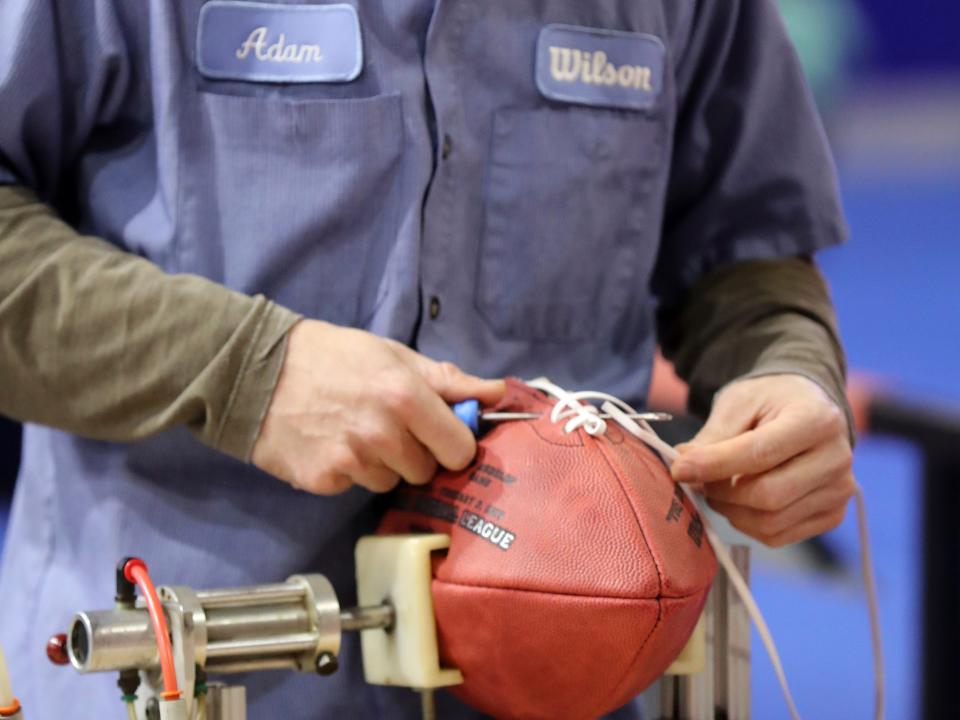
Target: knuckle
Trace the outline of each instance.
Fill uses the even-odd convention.
[[[372,449],[379,455],[390,452],[396,445],[396,432],[386,425],[369,428],[364,434],[363,442],[366,446]]]
[[[820,410],[817,414],[818,427],[824,436],[832,436],[844,434],[846,422],[845,418],[841,410],[831,403],[828,406]]]
[[[406,372],[397,371],[391,373],[384,381],[382,386],[378,393],[380,401],[389,412],[396,415],[401,415],[407,412],[410,407],[414,402],[416,395],[415,385],[412,375]]]
[[[845,506],[827,515],[824,532],[830,531],[836,529],[844,520],[846,513],[846,509]]]
[[[784,519],[781,513],[773,512],[763,512],[758,514],[755,525],[760,534],[765,537],[774,537],[786,529]]]
[[[408,482],[417,485],[422,485],[431,481],[436,473],[437,463],[432,457],[428,457],[421,462],[417,463],[411,471],[411,476],[404,479]]]
[[[779,493],[774,491],[767,484],[760,483],[756,486],[756,490],[753,499],[753,504],[759,511],[772,512],[780,510],[786,505],[786,499]]]
[[[369,483],[368,487],[373,492],[381,494],[387,493],[394,489],[399,483],[400,479],[398,475],[390,473],[382,475]]]
[[[327,496],[337,494],[347,489],[350,484],[349,479],[332,471],[326,472],[318,472],[309,474],[299,479],[295,483],[295,487],[313,494]]]
[[[766,437],[752,444],[752,459],[757,467],[768,469],[772,467],[780,455],[780,449],[783,443],[778,438]]]
[[[332,451],[329,461],[330,472],[336,475],[341,475],[350,477],[361,473],[363,469],[363,464],[360,459],[354,451],[348,447],[344,447],[338,450]]]
[[[437,371],[440,376],[446,379],[455,379],[462,375],[462,373],[459,367],[450,361],[444,361],[437,363]]]

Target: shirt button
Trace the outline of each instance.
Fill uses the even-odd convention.
[[[446,160],[451,153],[452,149],[452,141],[449,135],[445,134],[443,137],[441,155],[442,159]]]
[[[439,316],[441,309],[440,299],[436,296],[431,296],[429,303],[429,315],[430,319],[435,320]]]

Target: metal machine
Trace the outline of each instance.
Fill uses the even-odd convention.
[[[47,653],[56,664],[69,664],[81,673],[118,672],[130,720],[247,720],[245,688],[209,681],[208,676],[279,668],[326,675],[336,672],[342,633],[360,631],[365,677],[369,683],[408,687],[421,693],[424,719],[434,717],[432,690],[463,681],[457,669],[440,667],[430,587],[431,574],[430,553],[448,547],[448,535],[364,537],[356,548],[359,608],[340,608],[333,586],[321,575],[294,575],[282,583],[207,591],[175,586],[157,588],[168,628],[179,695],[169,692],[170,676],[161,674],[161,651],[147,604],[118,569],[116,606],[109,610],[77,612],[67,633],[52,638]],[[661,682],[660,693],[650,693],[649,716],[666,720],[712,720],[716,717],[745,719],[749,717],[749,621],[735,594],[730,591],[721,571],[693,639]],[[735,557],[742,572],[746,570],[746,548],[738,548]]]

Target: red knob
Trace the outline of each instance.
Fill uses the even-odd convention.
[[[69,659],[67,651],[67,639],[66,634],[62,633],[51,636],[46,645],[46,651],[48,659],[53,663],[57,665],[65,665],[69,663]]]

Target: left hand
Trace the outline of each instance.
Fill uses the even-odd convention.
[[[781,374],[757,377],[734,382],[717,394],[707,423],[691,442],[677,447],[680,454],[671,471],[678,482],[702,484],[709,505],[728,519],[734,527],[770,546],[778,547],[835,529],[842,520],[855,486],[847,421],[842,411],[817,384],[802,376]]]

